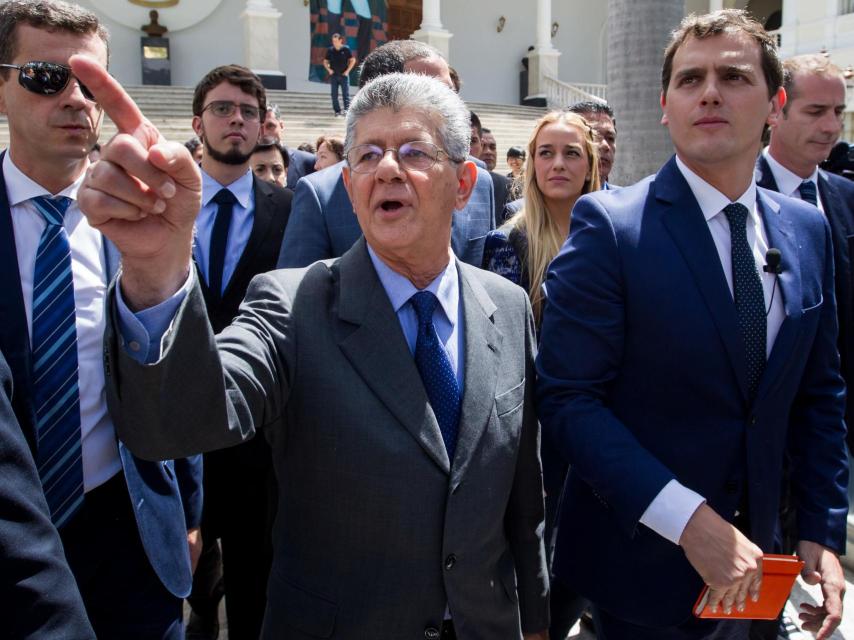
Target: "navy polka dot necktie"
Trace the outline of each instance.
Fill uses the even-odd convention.
[[[805,180],[799,185],[798,190],[802,200],[816,206],[818,205],[816,184],[810,180]]]
[[[766,364],[766,347],[767,325],[763,287],[753,254],[747,240],[746,228],[748,209],[740,203],[732,203],[723,209],[730,225],[731,239],[732,267],[734,297],[738,315],[740,333],[745,350],[750,400],[755,398],[759,383]]]
[[[445,350],[438,337],[432,319],[438,300],[432,292],[422,290],[409,298],[418,318],[418,330],[415,353],[415,360],[431,406],[437,419],[449,458],[452,463],[456,444],[460,411],[460,393],[455,374]]]

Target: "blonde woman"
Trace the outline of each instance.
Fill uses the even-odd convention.
[[[538,121],[527,147],[527,157],[524,172],[524,207],[498,229],[488,234],[485,245],[483,267],[507,278],[528,291],[538,328],[543,310],[542,284],[548,265],[558,252],[568,234],[572,209],[579,196],[600,189],[597,147],[590,128],[581,116],[568,112],[551,112]],[[553,554],[552,535],[561,493],[568,467],[547,439],[543,439],[541,449],[546,511],[545,539],[550,563]],[[581,616],[588,603],[562,582],[552,580],[550,606],[550,638],[565,638],[574,624]]]
[[[548,265],[558,252],[568,234],[572,207],[580,196],[600,188],[597,148],[590,128],[582,117],[574,113],[554,111],[548,114],[538,121],[527,146],[527,157],[524,172],[524,207],[501,227],[488,234],[485,245],[483,267],[507,278],[528,291],[538,327],[542,314],[543,299],[541,288]]]

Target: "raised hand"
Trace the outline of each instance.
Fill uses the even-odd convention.
[[[742,610],[748,597],[758,601],[762,576],[762,551],[738,530],[721,517],[708,505],[702,504],[695,512],[684,529],[680,542],[688,560],[710,588],[708,604],[713,612],[722,607],[725,613],[730,613],[733,609]]]
[[[78,55],[70,58],[70,65],[75,75],[89,88],[96,100],[117,126],[118,132],[111,141],[102,147],[101,160],[90,166],[78,196],[80,206],[90,223],[114,243],[122,255],[122,292],[127,303],[134,309],[146,308],[163,301],[180,288],[187,276],[190,262],[193,226],[201,204],[201,175],[198,167],[183,144],[166,141],[157,129],[144,116],[130,97],[100,64],[90,58]]]

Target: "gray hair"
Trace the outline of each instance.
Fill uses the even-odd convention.
[[[413,109],[429,118],[435,126],[438,144],[446,151],[452,161],[462,162],[468,157],[471,132],[469,110],[456,93],[441,82],[426,75],[407,73],[394,73],[379,77],[362,87],[351,103],[347,116],[344,149],[346,155],[354,144],[357,123],[361,117],[379,109],[387,109],[396,112],[406,109]]]

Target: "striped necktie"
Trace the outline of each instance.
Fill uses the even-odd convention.
[[[798,187],[798,189],[801,199],[815,206],[818,206],[817,191],[815,183],[810,180],[804,180]]]
[[[47,224],[41,236],[36,256],[33,286],[32,321],[33,396],[35,405],[38,448],[37,461],[39,473],[53,522],[58,527],[63,526],[83,502],[83,483],[80,409],[78,381],[78,362],[74,291],[71,264],[70,244],[62,220],[72,200],[65,197],[36,197],[31,200]]]

